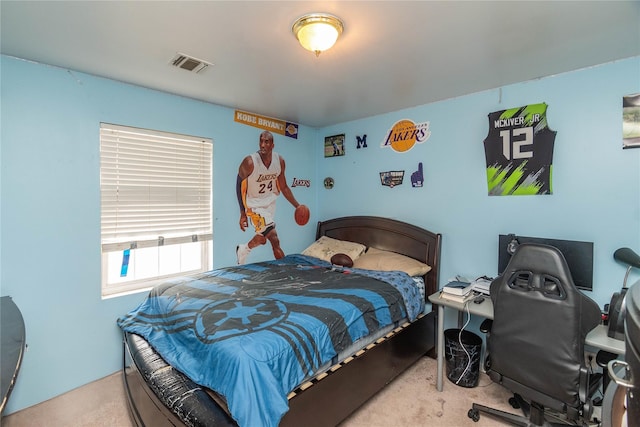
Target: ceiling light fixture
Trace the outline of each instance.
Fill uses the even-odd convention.
[[[297,19],[293,25],[292,30],[293,33],[304,48],[313,52],[318,56],[322,52],[329,49],[333,46],[343,30],[343,23],[338,17],[324,13],[311,13],[303,16]]]

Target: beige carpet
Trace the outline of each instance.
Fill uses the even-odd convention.
[[[479,422],[475,423],[466,416],[473,401],[514,412],[507,403],[509,393],[501,387],[492,383],[486,375],[481,374],[479,387],[465,388],[454,385],[445,376],[443,393],[437,392],[435,387],[436,379],[436,360],[424,357],[418,362],[341,424],[340,427],[398,427],[437,426],[450,427],[465,426],[476,427],[505,425],[487,416],[482,416]],[[115,374],[50,400],[2,418],[2,427],[38,426],[43,427],[131,427],[126,406],[126,402],[120,374]]]
[[[480,375],[479,385],[471,389],[457,386],[445,377],[443,393],[436,390],[436,359],[423,358],[379,393],[339,426],[342,427],[394,427],[441,426],[445,427],[472,426],[476,427],[510,425],[484,415],[477,423],[468,418],[467,413],[474,401],[482,404],[511,412],[515,412],[507,402],[511,394],[506,390],[493,382],[484,374]]]

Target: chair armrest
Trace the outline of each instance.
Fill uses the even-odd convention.
[[[481,324],[479,328],[480,331],[486,334],[490,332],[492,327],[492,323],[493,323],[492,319],[485,319]]]
[[[591,375],[589,369],[585,366],[580,367],[580,375],[579,396],[580,402],[583,402],[582,409],[582,414],[581,414],[584,419],[590,419],[593,412],[593,406],[591,398],[590,392],[592,388],[590,379]]]

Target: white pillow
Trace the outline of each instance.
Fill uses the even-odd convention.
[[[420,276],[424,275],[431,270],[430,266],[412,258],[394,252],[382,250],[371,247],[365,254],[354,260],[353,268],[384,271],[403,271],[411,276]]]
[[[334,239],[326,236],[322,236],[302,252],[303,255],[311,256],[330,262],[332,256],[339,253],[342,253],[347,255],[354,261],[364,253],[366,249],[366,246],[358,243]]]

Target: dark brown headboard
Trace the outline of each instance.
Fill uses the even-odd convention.
[[[396,252],[418,260],[431,266],[432,270],[425,275],[426,296],[431,295],[439,289],[439,265],[441,245],[441,234],[432,232],[410,224],[388,218],[368,216],[352,216],[332,219],[318,222],[316,238],[324,235],[337,239],[361,243],[369,247]]]

